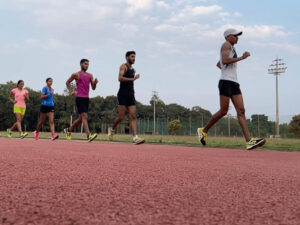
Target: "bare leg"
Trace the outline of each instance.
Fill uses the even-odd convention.
[[[88,114],[86,113],[81,113],[81,116],[84,130],[87,136],[89,136],[90,132],[88,125]]]
[[[119,105],[118,108],[118,113],[119,115],[117,119],[116,119],[112,128],[114,130],[120,122],[124,119],[126,108],[127,107],[123,105]]]
[[[70,132],[73,132],[76,127],[82,123],[82,118],[81,114],[80,114],[78,119],[75,121],[74,122],[70,128],[69,129]]]
[[[136,130],[136,107],[134,104],[133,106],[129,106],[128,109],[130,120],[131,127],[133,134],[134,138],[137,134]]]
[[[10,129],[11,131],[15,131],[13,130],[17,129],[17,123],[16,121]]]
[[[55,134],[54,121],[54,113],[53,112],[49,112],[48,115],[50,127],[50,129],[53,136]]]
[[[230,100],[230,98],[222,95],[220,95],[220,110],[212,116],[211,120],[208,123],[204,129],[204,132],[208,132],[211,127],[219,120],[227,114],[229,106]]]
[[[22,133],[22,130],[21,123],[23,119],[23,116],[21,114],[17,113],[14,115],[16,115],[17,123],[16,121],[17,127],[19,132]]]
[[[243,132],[244,136],[247,142],[249,140],[250,136],[248,128],[247,119],[246,121],[245,111],[242,94],[238,94],[240,95],[233,95],[231,99],[237,112],[237,114],[238,120]]]
[[[46,115],[45,113],[40,113],[40,120],[37,126],[36,131],[37,132],[39,132],[43,124],[45,123]]]

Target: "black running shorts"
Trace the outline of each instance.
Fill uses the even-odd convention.
[[[123,105],[129,107],[127,106],[132,106],[136,105],[134,93],[128,94],[126,94],[118,93],[118,101],[119,105]]]
[[[76,97],[76,102],[77,110],[79,114],[84,113],[88,113],[89,103],[89,98],[81,97]]]
[[[40,112],[43,113],[47,113],[54,112],[54,106],[49,106],[41,105]]]
[[[231,98],[233,95],[237,95],[241,94],[240,86],[239,83],[233,82],[234,81],[224,80],[220,80],[219,83],[218,88],[219,86],[219,91],[220,95],[226,96]]]

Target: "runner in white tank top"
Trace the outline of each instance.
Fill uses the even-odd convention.
[[[245,59],[250,56],[250,52],[244,52],[243,56],[238,57],[236,52],[234,46],[238,41],[238,36],[242,35],[242,32],[234,29],[228,29],[224,32],[224,36],[227,41],[222,45],[220,55],[220,60],[217,64],[221,71],[221,77],[219,82],[220,100],[220,110],[214,114],[212,118],[206,126],[206,127],[197,129],[199,142],[206,146],[207,133],[210,128],[220,119],[226,115],[228,111],[230,100],[232,101],[235,108],[237,112],[237,116],[245,138],[246,140],[246,149],[249,150],[262,146],[266,142],[264,138],[251,138],[248,128],[242,94],[240,88],[237,77],[237,62]]]
[[[237,63],[225,64],[225,65],[223,64],[222,55],[222,51],[220,51],[220,59],[221,75],[221,80],[227,80],[232,81],[238,83],[237,72]],[[234,47],[232,46],[229,54],[229,58],[237,58],[237,54]]]

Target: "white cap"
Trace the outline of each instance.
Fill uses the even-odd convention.
[[[230,28],[224,31],[224,36],[225,38],[230,35],[238,36],[242,35],[243,32],[239,30],[237,30],[233,28]]]

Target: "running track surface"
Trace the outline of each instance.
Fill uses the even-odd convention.
[[[109,143],[88,143],[76,141],[61,141],[0,139],[0,224],[56,225],[123,224],[183,225],[187,224],[204,225],[277,225],[300,225],[300,153],[268,151],[254,151],[173,146],[145,145],[136,146],[131,144]]]

